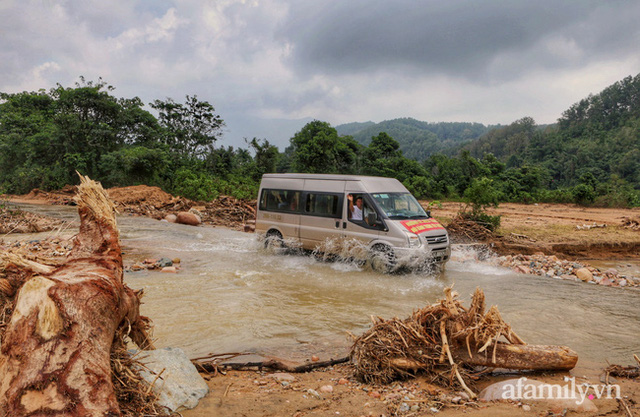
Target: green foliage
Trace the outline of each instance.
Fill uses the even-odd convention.
[[[86,81],[82,78],[75,88],[65,88],[59,85],[49,91],[27,92],[12,94],[0,93],[0,181],[11,193],[24,193],[35,187],[47,189],[60,187],[77,181],[75,171],[80,171],[95,178],[100,176],[98,165],[102,155],[116,151],[127,143],[146,142],[158,131],[158,124],[154,117],[142,109],[142,103],[138,98],[128,99],[118,99],[111,94],[113,88],[100,81],[96,83]]]
[[[435,184],[434,180],[425,176],[413,176],[415,177],[408,178],[402,183],[416,198],[421,199],[428,199],[433,198],[434,194]]]
[[[480,178],[474,178],[470,186],[465,190],[464,194],[465,200],[472,206],[472,214],[483,212],[489,207],[497,207],[501,200],[499,191],[493,186],[493,180],[486,177],[482,177]]]
[[[107,186],[140,184],[159,185],[168,191],[199,200],[210,200],[223,193],[243,198],[256,198],[261,175],[272,172],[299,172],[371,175],[397,178],[418,198],[431,200],[444,198],[469,201],[473,217],[496,228],[500,220],[486,215],[485,209],[502,201],[571,203],[621,207],[640,206],[640,80],[639,76],[629,77],[575,104],[564,113],[556,125],[538,126],[529,116],[492,129],[476,123],[427,123],[408,118],[381,122],[352,123],[335,128],[319,120],[308,123],[290,139],[290,145],[282,153],[266,139],[247,140],[247,148],[215,147],[225,123],[211,104],[188,95],[184,103],[177,103],[171,99],[155,100],[151,105],[158,113],[158,119],[145,110],[139,98],[118,98],[113,95],[114,88],[104,83],[81,80],[74,86],[12,94],[0,93],[0,189],[9,193],[26,193],[33,188],[52,189],[77,182],[76,170],[100,180]]]
[[[573,188],[572,192],[574,201],[579,204],[585,205],[593,203],[595,200],[596,196],[595,192],[593,188],[585,184],[578,184]]]
[[[268,140],[265,139],[261,141],[254,137],[249,143],[249,145],[255,153],[255,169],[252,178],[257,181],[261,179],[262,175],[266,173],[275,173],[279,158],[278,148],[270,144]]]
[[[486,213],[486,209],[490,207],[497,207],[501,199],[500,192],[493,186],[493,180],[486,177],[481,178],[474,178],[470,186],[465,191],[464,196],[467,203],[471,205],[471,212],[464,213],[463,216],[473,221],[482,225],[491,231],[495,231],[500,226],[500,215],[492,216]]]
[[[211,201],[218,197],[219,193],[218,189],[218,185],[211,176],[203,172],[195,172],[188,168],[182,168],[176,171],[172,189],[172,193],[194,200],[201,201]]]
[[[459,146],[467,142],[473,141],[488,131],[488,127],[478,123],[428,123],[409,118],[401,118],[377,123],[370,122],[362,123],[353,123],[337,126],[338,135],[352,135],[357,142],[368,147],[372,138],[384,132],[395,139],[399,143],[399,148],[407,158],[415,160],[422,161],[436,153],[454,154]]]
[[[196,96],[187,95],[185,104],[177,103],[170,98],[163,100],[155,100],[150,106],[159,112],[159,122],[163,129],[162,142],[169,146],[171,150],[182,155],[193,157],[203,155],[205,151],[211,147],[221,134],[224,122],[220,116],[215,113],[215,108],[206,101],[199,101]]]
[[[325,122],[314,120],[306,125],[290,139],[292,156],[291,163],[291,169],[295,172],[320,173],[351,173],[356,171],[356,154],[354,150],[354,144],[347,138],[338,137],[337,130]]]
[[[163,176],[166,172],[167,167],[170,163],[170,158],[167,152],[160,148],[149,148],[142,146],[127,146],[115,151],[102,155],[99,162],[100,171],[103,185],[108,187],[115,186],[122,186],[134,184],[160,185],[163,181]]]

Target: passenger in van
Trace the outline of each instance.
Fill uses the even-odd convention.
[[[293,197],[291,201],[289,209],[292,211],[296,211],[298,207],[298,202],[299,194],[300,193],[296,192]]]
[[[355,206],[353,202],[354,197],[352,193],[348,195],[349,207],[349,214],[351,220],[356,220],[363,221],[363,201],[361,196],[357,196],[355,199]]]

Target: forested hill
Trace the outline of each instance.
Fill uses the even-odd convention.
[[[359,143],[366,146],[371,142],[372,137],[384,132],[394,138],[400,145],[400,149],[407,158],[422,161],[435,153],[455,154],[460,145],[478,138],[489,131],[490,127],[477,123],[452,122],[429,123],[410,118],[400,118],[377,123],[369,122],[344,124],[336,127],[339,135],[350,135]]]
[[[532,165],[544,168],[550,175],[552,182],[566,186],[585,184],[592,186],[606,184],[621,179],[640,189],[640,75],[630,76],[606,88],[598,94],[589,96],[573,105],[561,115],[557,124],[541,130],[531,118],[523,118],[507,126],[492,130],[478,140],[465,146],[473,156],[480,158],[490,152],[509,167]]]
[[[140,184],[157,185],[169,192],[196,200],[208,201],[220,194],[229,194],[241,198],[256,198],[262,174],[273,172],[335,173],[395,177],[416,196],[433,200],[471,198],[484,201],[569,202],[607,206],[640,206],[640,75],[619,81],[595,95],[591,95],[568,108],[553,126],[538,126],[530,116],[494,129],[478,123],[428,123],[408,118],[391,120],[380,123],[366,122],[333,127],[327,122],[312,120],[290,138],[288,147],[282,152],[266,139],[252,138],[244,149],[218,145],[223,133],[224,121],[211,104],[188,95],[184,104],[168,99],[154,101],[148,105],[157,112],[157,116],[146,110],[140,98],[118,98],[106,83],[81,80],[75,87],[56,86],[48,91],[0,93],[0,193],[25,193],[34,188],[49,190],[77,183],[76,170],[100,181],[107,187]]]

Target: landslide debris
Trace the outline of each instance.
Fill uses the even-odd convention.
[[[4,205],[0,205],[0,234],[19,233],[34,233],[45,232],[64,227],[67,223],[65,221],[44,216],[25,211],[19,208],[11,207]]]
[[[194,212],[198,214],[204,224],[224,226],[242,230],[245,224],[255,219],[256,200],[242,200],[229,196],[221,196],[210,202],[199,202],[177,196],[173,196],[156,187],[141,185],[136,186],[112,188],[108,190],[110,198],[114,201],[119,212],[150,217],[160,220],[171,214],[175,215],[181,212]]]

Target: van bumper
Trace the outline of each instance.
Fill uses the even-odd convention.
[[[451,255],[451,249],[450,245],[443,247],[433,248],[423,245],[416,248],[393,248],[396,255],[396,260],[401,264],[406,264],[410,265],[418,263],[443,264],[449,260]]]

